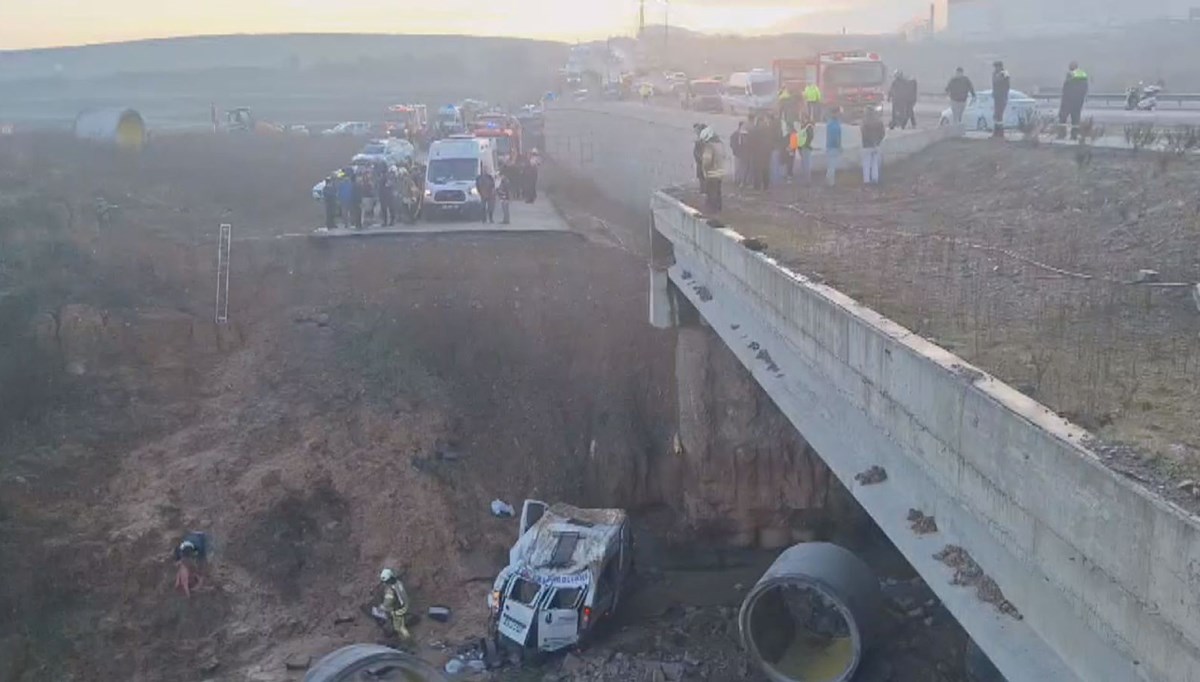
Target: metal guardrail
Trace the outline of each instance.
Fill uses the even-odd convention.
[[[1180,93],[1160,92],[1157,96],[1159,103],[1170,102],[1175,102],[1181,109],[1185,102],[1200,102],[1200,93]],[[1127,93],[1089,93],[1087,97],[1089,101],[1101,101],[1107,104],[1111,102],[1123,104],[1127,97]],[[1030,93],[1030,97],[1040,100],[1057,101],[1061,99],[1061,92],[1040,92],[1035,94]]]
[[[1179,108],[1183,108],[1186,103],[1200,103],[1200,93],[1177,93],[1168,92],[1157,94],[1160,105],[1168,102],[1175,103]],[[1089,93],[1087,98],[1089,102],[1101,102],[1107,105],[1112,104],[1123,105],[1127,97],[1127,93],[1100,93]],[[1042,101],[1051,101],[1056,102],[1061,99],[1061,92],[1049,91],[1043,91],[1036,93],[1027,93],[1030,97]],[[924,100],[945,100],[947,96],[943,93],[921,93],[920,98]]]

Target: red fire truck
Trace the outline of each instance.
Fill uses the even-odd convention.
[[[773,62],[772,69],[777,82],[781,88],[786,86],[794,98],[802,102],[804,87],[815,82],[822,92],[823,108],[840,107],[847,116],[853,118],[860,117],[867,107],[880,107],[886,98],[888,76],[887,69],[878,54],[865,51],[827,51],[818,53],[814,58],[790,59],[778,59]]]
[[[476,116],[472,125],[472,132],[475,137],[492,139],[498,160],[502,163],[512,163],[525,151],[522,146],[522,127],[520,122],[516,117],[501,113],[483,113]]]

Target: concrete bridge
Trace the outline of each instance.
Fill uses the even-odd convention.
[[[635,105],[563,105],[547,115],[547,148],[557,162],[592,176],[609,197],[651,216],[651,322],[659,327],[702,322],[723,340],[1009,680],[1102,682],[1157,681],[1200,682],[1200,520],[1109,469],[1085,444],[1087,434],[1032,399],[831,288],[811,281],[743,245],[738,226],[712,227],[703,216],[659,189],[692,181],[690,112],[638,111]],[[884,158],[892,163],[954,132],[943,129],[888,139]],[[907,517],[913,508],[936,518],[936,532],[916,534]],[[862,484],[855,478],[875,466],[887,471],[884,483]],[[736,124],[722,117],[707,116],[726,135]]]

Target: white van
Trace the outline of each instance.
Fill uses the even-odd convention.
[[[725,106],[729,113],[736,115],[770,110],[777,102],[778,88],[774,75],[769,71],[762,69],[755,69],[748,72],[739,72],[731,75],[725,85],[723,100]]]
[[[428,153],[423,214],[430,217],[448,214],[461,215],[477,219],[481,217],[483,209],[481,199],[476,189],[476,179],[485,171],[498,180],[496,159],[492,140],[463,135],[457,135],[433,142]]]

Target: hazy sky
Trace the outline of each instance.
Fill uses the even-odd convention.
[[[546,38],[569,41],[632,33],[636,24],[638,0],[0,0],[0,50],[66,45],[197,34],[309,32],[462,33]],[[898,5],[919,9],[924,0],[674,0],[670,2],[670,23],[708,32],[760,33],[812,13],[871,6],[895,12]],[[662,0],[647,0],[647,23],[662,23],[667,7]],[[870,20],[871,9],[864,9],[864,21]]]

